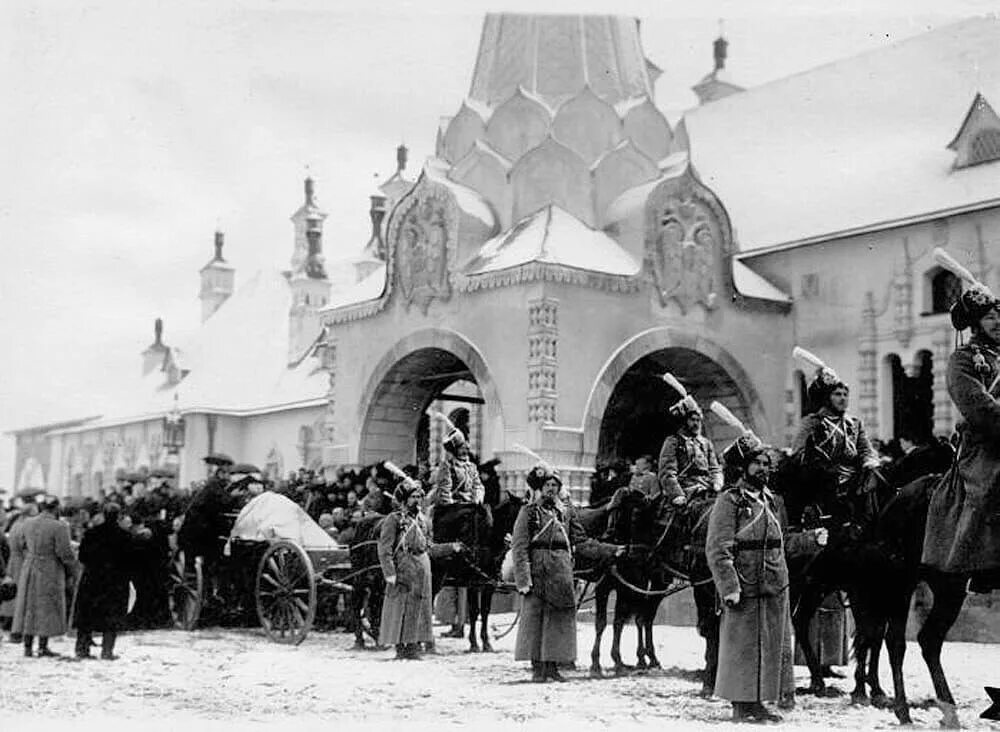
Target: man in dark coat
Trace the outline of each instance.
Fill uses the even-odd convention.
[[[118,632],[124,626],[129,598],[129,579],[135,554],[132,535],[120,526],[121,510],[117,504],[109,503],[103,507],[103,521],[86,532],[79,547],[79,560],[83,566],[83,573],[77,594],[73,623],[77,629],[76,658],[92,659],[90,652],[93,631],[102,632],[102,659],[115,661],[114,648]]]
[[[75,569],[76,563],[71,544],[69,526],[58,520],[59,500],[50,496],[43,502],[39,515],[26,521],[22,532],[11,550],[23,557],[15,603],[12,632],[22,634],[25,656],[32,656],[35,635],[39,640],[38,656],[42,657],[59,655],[48,648],[49,637],[63,635],[66,631],[67,612],[66,603],[67,576]]]
[[[952,322],[957,330],[972,329],[972,337],[968,343],[956,349],[950,358],[947,370],[947,385],[949,394],[964,420],[959,426],[960,441],[954,466],[932,496],[922,557],[924,564],[945,572],[973,575],[969,590],[985,593],[1000,587],[1000,300],[984,286],[980,284],[967,289],[951,311]]]
[[[625,548],[599,542],[588,537],[580,524],[573,518],[558,498],[562,484],[559,474],[547,465],[539,465],[528,474],[527,481],[533,493],[532,501],[521,508],[513,527],[511,548],[516,588],[523,597],[515,648],[515,660],[531,660],[533,682],[564,681],[557,665],[576,662],[576,599],[573,574],[573,550],[588,560],[607,561],[624,553]]]
[[[706,556],[716,588],[724,606],[719,633],[718,667],[715,690],[717,695],[732,702],[734,721],[780,721],[781,717],[767,709],[762,702],[777,700],[782,690],[782,681],[789,676],[791,657],[790,617],[788,594],[789,577],[785,557],[786,517],[782,501],[766,488],[772,463],[766,446],[756,441],[741,448],[742,470],[737,482],[718,497],[709,517],[706,545]],[[821,529],[791,538],[788,549],[796,553],[804,550],[805,542],[815,546],[826,541],[825,530]],[[727,463],[736,463],[736,453],[729,452]]]

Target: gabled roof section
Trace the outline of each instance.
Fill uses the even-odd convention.
[[[982,93],[978,91],[957,133],[947,147],[956,152],[955,168],[960,168],[1000,159],[1000,118]]]
[[[692,164],[728,209],[742,252],[792,246],[886,228],[950,212],[1000,204],[1000,177],[989,165],[955,170],[953,153],[944,148],[977,92],[995,101],[1000,97],[1000,19],[973,18],[911,38],[892,46],[848,58],[742,92],[689,111],[684,118]]]
[[[616,276],[633,276],[639,273],[641,265],[615,241],[604,232],[592,229],[558,206],[549,205],[520,221],[508,231],[486,242],[478,254],[466,267],[465,275],[474,276],[521,266],[530,263],[544,263]]]

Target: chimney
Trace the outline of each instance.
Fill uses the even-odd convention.
[[[235,270],[227,264],[223,256],[224,234],[220,231],[216,231],[214,237],[214,254],[212,258],[200,271],[201,287],[199,297],[202,303],[202,323],[212,316],[233,293]]]
[[[164,363],[165,357],[169,350],[162,340],[163,326],[163,322],[161,318],[156,318],[154,322],[154,342],[143,351],[142,356],[143,361],[142,368],[142,375],[144,376],[156,369],[162,368]]]
[[[382,233],[382,225],[386,212],[386,197],[377,191],[370,196],[370,217],[372,225],[371,237],[365,248],[365,253],[374,259],[386,260],[385,244]]]

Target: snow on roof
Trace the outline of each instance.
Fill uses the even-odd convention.
[[[332,292],[330,300],[324,312],[334,309],[376,299],[382,295],[385,287],[386,279],[386,263],[380,261],[379,266],[364,278],[351,287],[339,292]]]
[[[515,224],[509,231],[486,242],[465,270],[467,275],[485,274],[535,262],[552,264],[615,275],[632,276],[638,274],[640,266],[630,254],[604,232],[592,229],[558,206],[550,205]]]
[[[452,166],[446,162],[435,158],[429,158],[425,164],[424,171],[430,180],[447,188],[454,194],[457,204],[462,211],[478,219],[491,228],[496,227],[496,218],[491,208],[478,193],[449,179],[446,175]]]
[[[789,295],[774,285],[737,259],[732,259],[733,282],[737,291],[746,297],[783,303],[791,303],[792,299]]]
[[[685,121],[693,167],[726,206],[744,251],[829,236],[954,209],[1000,202],[1000,172],[994,164],[953,171],[954,154],[946,148],[979,90],[992,99],[1000,99],[1000,19],[979,17],[941,28],[889,47],[849,58],[733,95],[686,113]]]

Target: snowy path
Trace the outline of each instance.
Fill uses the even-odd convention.
[[[0,644],[0,724],[5,731],[63,728],[68,720],[87,729],[99,724],[102,730],[209,730],[395,729],[450,728],[467,725],[482,728],[602,730],[658,727],[728,729],[729,704],[720,700],[702,700],[695,695],[699,685],[686,674],[701,667],[702,643],[692,628],[656,627],[657,654],[669,671],[596,681],[583,678],[593,631],[581,622],[579,667],[568,684],[529,684],[526,664],[512,661],[513,633],[496,643],[499,653],[466,654],[466,641],[443,639],[438,642],[439,655],[419,661],[394,661],[392,651],[354,651],[348,634],[312,634],[298,649],[270,643],[256,630],[158,631],[125,635],[119,643],[120,660],[114,663],[23,658],[17,645]],[[961,720],[969,728],[1000,729],[977,717],[987,704],[981,686],[1000,684],[1000,645],[947,644],[944,659],[958,703]],[[850,706],[846,695],[835,698],[800,697],[781,728],[891,729],[897,726],[891,712]],[[911,701],[923,702],[931,695],[930,682],[916,646],[909,645],[906,668]],[[916,728],[938,728],[938,710],[918,708],[912,711]],[[634,658],[634,629],[627,630],[623,648],[627,662]],[[57,651],[71,653],[73,643],[68,637],[52,643]],[[808,673],[799,667],[796,681],[805,685]],[[605,635],[604,663],[608,663],[610,634]],[[883,683],[891,690],[887,664],[883,665]],[[834,683],[847,692],[851,687],[846,679]],[[499,616],[494,619],[502,627],[512,616]]]

